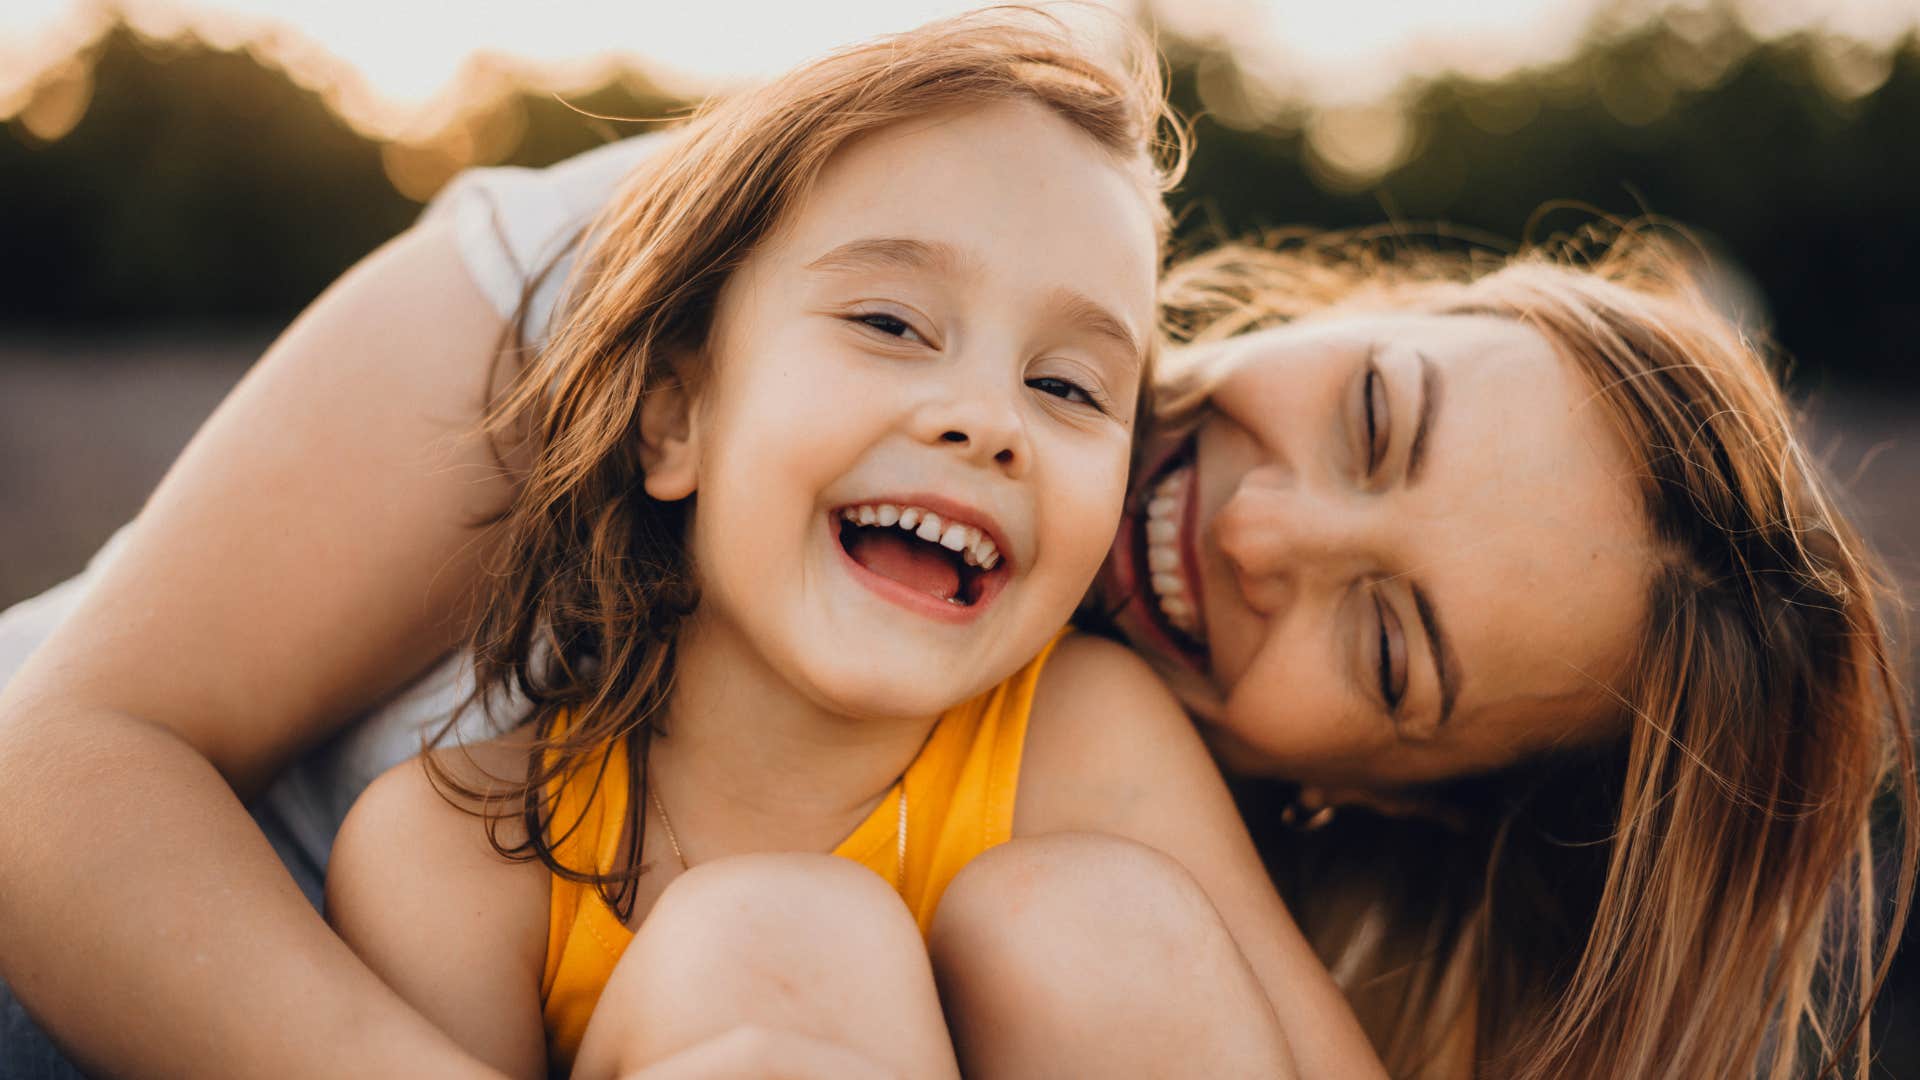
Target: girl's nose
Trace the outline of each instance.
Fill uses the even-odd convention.
[[[1279,467],[1261,467],[1250,471],[1212,519],[1211,532],[1218,548],[1235,575],[1246,602],[1256,611],[1272,615],[1287,606],[1301,589],[1320,579],[1344,580],[1364,570],[1376,548],[1383,508],[1378,497],[1349,489],[1337,490],[1300,483],[1294,475]]]
[[[1028,432],[1016,399],[1000,389],[956,381],[946,396],[922,409],[916,420],[917,434],[925,440],[959,454],[971,462],[999,469],[1015,479],[1025,474],[1032,457]]]

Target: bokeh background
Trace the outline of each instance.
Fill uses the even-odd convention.
[[[788,66],[821,49],[968,7],[940,0],[470,1],[455,5],[313,0],[207,2],[7,0],[0,28],[0,607],[66,578],[138,506],[195,427],[283,325],[348,265],[406,226],[449,177],[472,165],[542,165],[651,125],[606,117],[672,119],[703,96]],[[1920,5],[1913,0],[1481,0],[1473,5],[1443,0],[1136,0],[1119,8],[1156,28],[1182,111],[1197,120],[1198,152],[1177,204],[1184,243],[1274,226],[1381,226],[1503,245],[1548,238],[1603,219],[1655,215],[1685,225],[1709,255],[1730,308],[1792,357],[1790,384],[1811,417],[1814,448],[1843,479],[1858,516],[1913,595],[1920,590],[1920,272]],[[1881,1076],[1920,1076],[1920,949],[1907,948],[1883,1004]]]

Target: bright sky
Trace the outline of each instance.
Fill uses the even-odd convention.
[[[768,74],[846,41],[899,29],[976,5],[962,0],[463,0],[449,4],[409,0],[121,0],[120,6],[150,33],[190,26],[218,44],[237,44],[288,25],[358,71],[387,105],[415,105],[431,98],[475,51],[503,52],[556,68],[611,55],[702,81]],[[1154,0],[1163,20],[1181,30],[1215,34],[1235,44],[1277,90],[1335,103],[1377,97],[1406,77],[1449,68],[1487,76],[1564,56],[1602,0]],[[1814,25],[1879,43],[1920,24],[1920,0],[1736,0],[1755,28],[1769,34]],[[101,0],[6,0],[0,7],[0,85],[29,76],[86,27],[97,25]],[[1615,0],[1633,10],[1672,6],[1657,0]],[[1141,0],[1106,0],[1131,11]],[[1698,6],[1708,0],[1678,0],[1678,6]]]

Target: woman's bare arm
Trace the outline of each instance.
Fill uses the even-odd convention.
[[[401,237],[343,278],[288,330],[199,432],[137,519],[124,546],[77,608],[0,695],[0,976],[82,1064],[107,1075],[454,1075],[480,1068],[382,985],[312,912],[235,796],[256,792],[291,758],[406,682],[459,640],[470,588],[485,557],[485,536],[470,524],[509,495],[507,482],[474,432],[495,361],[503,323],[467,277],[450,232],[430,225]]]
[[[1061,643],[1044,671],[1035,698],[1016,806],[1015,835],[1081,831],[1121,836],[1156,848],[1180,862],[1206,892],[1273,1004],[1301,1077],[1385,1077],[1384,1070],[1341,993],[1287,911],[1265,871],[1219,773],[1180,706],[1147,665],[1121,645],[1079,635]]]

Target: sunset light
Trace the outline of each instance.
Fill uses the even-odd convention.
[[[118,23],[152,44],[193,41],[218,50],[243,51],[314,93],[353,129],[384,144],[389,179],[406,195],[425,199],[459,168],[504,159],[518,140],[519,114],[499,106],[513,95],[530,91],[566,100],[637,76],[674,99],[691,100],[735,82],[762,77],[843,43],[976,7],[961,0],[827,0],[805,4],[724,0],[695,4],[596,0],[534,5],[512,0],[474,0],[451,9],[436,5],[330,0],[118,0],[15,0],[0,11],[0,116],[42,145],[59,139],[84,117],[92,92],[89,46]],[[1276,124],[1303,132],[1315,178],[1337,189],[1359,190],[1404,161],[1417,141],[1403,104],[1407,90],[1447,74],[1485,82],[1564,61],[1595,36],[1618,35],[1662,17],[1685,41],[1690,20],[1718,27],[1707,0],[1482,0],[1475,4],[1376,0],[1315,4],[1260,0],[1109,1],[1108,6],[1138,18],[1144,8],[1167,41],[1197,42],[1233,58],[1231,70],[1209,63],[1197,72],[1201,102],[1220,123],[1251,130]],[[1733,0],[1744,42],[1807,33],[1818,43],[1816,77],[1838,99],[1859,98],[1877,88],[1891,70],[1890,47],[1920,22],[1920,12],[1900,0],[1807,3],[1790,0]],[[1591,89],[1622,124],[1645,124],[1665,113],[1677,91],[1710,85],[1745,46],[1702,37],[1651,70],[1595,80]],[[1491,99],[1475,104],[1490,131],[1526,122]]]

